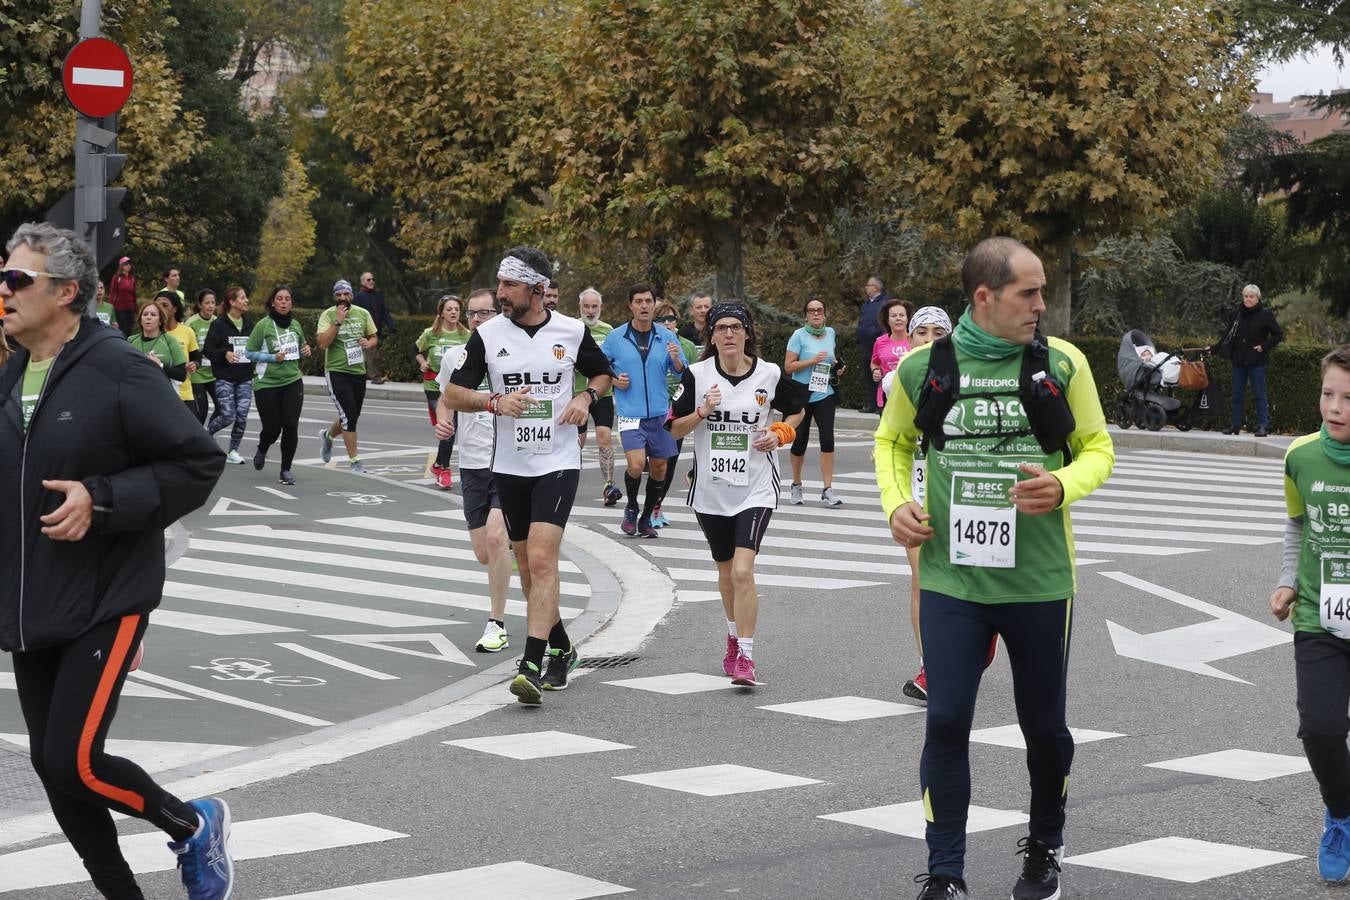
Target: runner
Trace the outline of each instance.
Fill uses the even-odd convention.
[[[718,583],[728,631],[722,670],[738,685],[757,685],[753,651],[758,609],[754,562],[780,492],[776,450],[793,440],[795,424],[801,421],[806,400],[805,390],[775,365],[758,357],[757,338],[749,311],[733,300],[715,306],[708,315],[708,336],[701,359],[686,369],[674,404],[671,434],[681,438],[693,432],[696,476],[688,497],[718,569]],[[772,422],[772,409],[785,414],[784,422]]]
[[[175,387],[186,375],[186,360],[180,343],[164,331],[164,314],[159,304],[153,301],[143,304],[138,315],[140,330],[127,339],[131,346],[149,357],[164,373]]]
[[[505,623],[506,595],[510,580],[512,560],[499,498],[495,489],[491,470],[495,430],[494,417],[487,411],[467,413],[457,418],[445,401],[443,393],[450,382],[451,374],[467,355],[463,347],[441,366],[437,381],[442,391],[436,412],[438,437],[444,434],[454,435],[456,428],[451,421],[458,421],[460,478],[464,514],[476,559],[488,569],[490,610],[483,634],[475,648],[477,652],[498,652],[510,646]],[[480,289],[469,295],[467,313],[470,331],[475,330],[498,315],[497,303],[490,290]],[[488,391],[486,376],[479,389]]]
[[[214,435],[228,425],[231,429],[227,462],[241,465],[246,462],[238,452],[245,434],[252,398],[252,377],[255,367],[247,360],[246,347],[253,323],[245,316],[250,300],[245,290],[237,285],[224,290],[225,312],[214,319],[207,335],[206,354],[212,361],[217,412],[207,425],[208,432]]]
[[[445,394],[448,407],[462,413],[487,411],[496,415],[492,471],[527,602],[528,635],[520,669],[510,688],[522,704],[540,705],[543,689],[562,690],[578,658],[559,616],[559,548],[579,480],[581,457],[575,429],[610,382],[608,363],[581,322],[543,308],[544,285],[552,266],[547,256],[533,247],[510,249],[499,266],[497,297],[506,314],[475,330],[467,345],[465,361],[452,375]],[[574,370],[580,370],[589,380],[586,392],[572,397],[571,382]],[[552,647],[548,673],[541,675],[545,648]],[[477,390],[486,376],[490,380],[487,393]]]
[[[337,421],[320,433],[322,461],[331,461],[333,441],[340,433],[349,459],[350,471],[359,474],[366,474],[358,455],[357,426],[366,391],[366,350],[374,348],[378,342],[376,325],[370,314],[360,306],[353,306],[352,290],[349,282],[339,279],[333,289],[335,304],[321,313],[317,327],[317,345],[326,351],[325,364],[327,386],[338,413]]]
[[[0,577],[0,649],[11,653],[14,683],[29,739],[31,758],[56,820],[102,896],[135,900],[144,897],[122,852],[112,811],[147,821],[168,835],[190,900],[222,900],[231,894],[234,867],[229,851],[230,811],[215,797],[184,802],[157,785],[136,763],[106,754],[105,743],[134,652],[162,595],[165,572],[164,529],[208,500],[223,467],[223,455],[141,353],[87,314],[97,278],[95,255],[73,232],[42,224],[24,224],[10,238],[8,266],[0,274],[0,295],[5,301],[4,333],[20,346],[0,374],[0,406],[7,407],[0,433],[0,495],[7,500],[0,531],[7,562]]]
[[[701,348],[683,336],[682,329],[678,328],[678,315],[673,305],[665,300],[659,300],[655,309],[655,321],[676,335],[683,355],[690,364],[700,358]],[[674,480],[676,467],[683,444],[683,437],[676,441],[676,453],[667,460],[667,470],[658,501],[652,512],[652,525],[658,529],[668,526],[669,522],[663,515],[662,502],[669,492]],[[682,382],[682,373],[668,371],[666,376],[668,397],[673,401]]]
[[[1320,431],[1298,438],[1286,451],[1284,487],[1288,515],[1279,585],[1269,599],[1271,612],[1281,621],[1293,618],[1298,733],[1325,805],[1323,834],[1318,853],[1318,872],[1323,881],[1340,882],[1350,879],[1350,753],[1347,749],[1347,708],[1350,704],[1350,571],[1350,513],[1344,499],[1350,491],[1350,346],[1343,345],[1328,353],[1321,362]]]
[[[605,506],[614,506],[624,493],[614,485],[613,476],[614,462],[612,440],[612,430],[614,419],[613,389],[609,388],[591,408],[589,418],[595,420],[598,461],[602,477],[602,498]],[[614,327],[601,320],[603,296],[591,286],[579,294],[579,307],[582,319],[596,344],[600,346]],[[578,374],[574,381],[574,394],[581,394],[586,388],[586,379]],[[585,448],[587,427],[584,422],[579,428],[579,441],[581,448]]]
[[[874,342],[870,358],[872,380],[877,383],[877,403],[879,408],[884,407],[885,400],[880,384],[887,374],[897,367],[901,359],[911,348],[909,337],[909,322],[914,307],[907,302],[892,297],[884,302],[878,314],[878,323],[882,328],[882,332]]]
[[[973,249],[962,262],[962,284],[969,306],[951,336],[906,355],[875,437],[875,459],[882,503],[895,539],[906,547],[922,545],[920,631],[928,689],[927,728],[919,773],[927,819],[928,869],[921,898],[964,898],[965,832],[970,795],[969,738],[979,684],[991,639],[1000,635],[1009,652],[1019,722],[1026,744],[1031,791],[1029,835],[1019,843],[1024,869],[1012,892],[1014,900],[1058,898],[1065,804],[1073,745],[1064,714],[1072,602],[1076,587],[1072,533],[1067,507],[1096,489],[1110,474],[1115,457],[1090,369],[1081,351],[1063,340],[1038,335],[1045,279],[1040,259],[1011,238],[990,238]],[[912,462],[921,437],[929,444],[926,503],[915,502],[911,484]]]
[[[277,286],[271,293],[265,305],[267,315],[252,328],[246,346],[247,357],[255,366],[253,394],[262,424],[258,447],[252,461],[255,469],[262,470],[271,445],[280,437],[281,453],[280,484],[295,485],[292,466],[298,443],[299,421],[303,405],[303,387],[299,358],[311,356],[312,350],[299,323],[292,319],[293,298],[289,287]]]
[[[105,284],[100,280],[97,285],[97,290],[94,309],[94,314],[100,323],[106,326],[110,325],[115,327],[116,312],[113,306],[105,300]]]
[[[614,372],[615,404],[620,439],[626,458],[625,482],[627,503],[621,528],[625,534],[651,538],[659,536],[651,520],[652,511],[660,501],[667,471],[667,461],[678,453],[674,439],[664,426],[671,406],[665,383],[667,372],[682,373],[688,365],[674,333],[654,323],[655,297],[649,285],[637,284],[628,289],[628,302],[632,318],[629,323],[617,327],[606,337],[601,347]],[[645,466],[649,469],[646,495],[639,514],[638,493]]]
[[[543,301],[544,308],[550,312],[556,310],[560,295],[559,287],[557,281],[550,279],[545,285]]]
[[[792,475],[790,503],[802,505],[802,472],[813,418],[818,426],[822,485],[821,500],[829,507],[839,507],[844,502],[833,492],[832,481],[834,462],[834,425],[837,400],[833,382],[845,367],[837,363],[835,330],[824,324],[826,312],[824,300],[812,298],[804,306],[807,323],[791,335],[785,356],[784,371],[810,389],[810,401],[790,452]]]
[[[165,315],[164,332],[182,345],[187,360],[186,369],[187,376],[176,382],[180,400],[196,415],[196,403],[190,378],[198,369],[201,357],[201,353],[196,334],[182,322],[184,310],[180,292],[166,289],[159,292],[154,300]]]
[[[201,356],[197,370],[192,373],[190,378],[195,412],[199,421],[204,425],[208,420],[208,414],[214,394],[213,383],[215,379],[210,358],[203,352]],[[215,316],[216,298],[214,291],[205,288],[197,293],[194,307],[195,313],[183,324],[193,331],[198,346],[204,348],[212,320]],[[217,403],[215,412],[219,413],[219,407]]]
[[[433,324],[425,329],[415,342],[415,359],[422,374],[425,395],[433,428],[438,424],[438,403],[441,393],[437,380],[447,354],[457,347],[463,347],[471,331],[463,325],[461,313],[462,303],[458,296],[448,294],[439,299]],[[436,458],[431,468],[433,477],[442,489],[451,489],[453,482],[450,461],[454,445],[454,418],[450,422],[449,437],[439,439]]]

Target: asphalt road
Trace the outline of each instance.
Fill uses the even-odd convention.
[[[402,741],[353,755],[317,753],[314,766],[226,791],[236,817],[240,897],[571,897],[601,896],[627,889],[638,897],[885,898],[914,896],[911,877],[925,870],[917,773],[924,714],[899,694],[917,662],[907,615],[907,574],[878,514],[866,431],[841,432],[836,483],[847,505],[828,511],[812,500],[813,451],[808,461],[808,505],[781,508],[771,524],[759,565],[762,607],[755,651],[764,685],[752,690],[728,688],[718,674],[724,634],[706,549],[689,512],[676,501],[666,504],[672,524],[655,542],[616,537],[618,512],[600,507],[594,463],[590,461],[570,533],[615,537],[674,581],[676,604],[626,665],[579,674],[572,689],[525,711],[499,686]],[[1115,477],[1074,514],[1080,562],[1069,699],[1070,725],[1080,730],[1069,800],[1065,897],[1101,898],[1323,897],[1314,862],[1322,808],[1295,734],[1292,653],[1286,628],[1270,621],[1264,605],[1278,566],[1281,514],[1278,461],[1122,450]],[[1027,795],[1024,755],[1017,747],[1007,653],[1001,652],[982,687],[971,751],[974,791],[967,871],[974,897],[1006,897],[1017,874]],[[390,442],[363,454],[406,449],[387,464],[416,468],[427,429],[420,409],[376,402],[364,414],[368,433]],[[0,890],[19,863],[49,874],[9,897],[84,897],[76,884],[58,885],[59,865],[30,855],[0,858]],[[145,874],[147,896],[176,896],[173,874]],[[614,684],[669,675],[682,683]],[[370,651],[387,667],[397,655]],[[164,723],[181,724],[163,703]]]

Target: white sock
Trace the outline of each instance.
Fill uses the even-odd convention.
[[[753,638],[738,638],[739,653],[747,658],[753,660]]]
[[[733,638],[737,638],[737,628],[736,623],[732,620],[726,620],[728,635]]]

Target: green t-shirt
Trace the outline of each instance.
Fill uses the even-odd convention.
[[[686,360],[686,368],[699,360],[700,349],[687,339],[677,335],[677,339]],[[683,373],[677,373],[668,369],[666,375],[669,399],[673,400],[683,378]]]
[[[131,345],[140,351],[147,354],[154,354],[164,365],[169,367],[182,365],[187,362],[186,354],[181,343],[171,335],[163,333],[152,339],[144,337],[143,333],[139,332],[130,336],[128,340]]]
[[[115,324],[116,317],[114,308],[110,303],[104,302],[97,305],[95,313],[96,318],[104,325],[110,325]]]
[[[47,376],[55,357],[51,357],[41,362],[34,362],[30,359],[25,369],[21,391],[21,404],[22,422],[24,430],[28,428],[42,392]]]
[[[284,387],[301,379],[300,353],[305,343],[304,333],[299,323],[293,319],[287,328],[280,328],[270,315],[261,318],[253,327],[247,339],[246,350],[255,352],[259,351],[274,354],[282,347],[286,347],[286,359],[280,362],[266,361],[255,363],[254,390]]]
[[[466,345],[471,332],[467,331],[455,332],[442,330],[438,333],[431,328],[426,328],[416,340],[415,345],[418,351],[426,356],[431,373],[436,376],[440,373],[443,362],[448,359],[451,365],[457,364],[459,358],[451,352],[451,348]],[[426,391],[439,393],[439,387],[434,379],[423,381]]]
[[[587,326],[592,338],[598,346],[603,344],[605,337],[613,330],[613,326],[601,321],[592,326]],[[586,389],[589,378],[578,373],[574,377],[574,395],[580,393]],[[606,398],[613,395],[613,386],[601,396]]]
[[[375,336],[377,329],[369,313],[361,307],[353,305],[338,329],[338,334],[326,350],[325,367],[327,371],[362,375],[366,373],[363,351],[359,343],[359,338]],[[317,329],[320,336],[336,323],[337,306],[327,308],[320,316]]]
[[[960,396],[945,419],[944,430],[948,437],[943,450],[931,445],[927,454],[925,506],[935,535],[921,546],[921,587],[965,600],[988,604],[1057,600],[1071,597],[1075,590],[1074,550],[1070,519],[1065,506],[1037,517],[1017,512],[1008,499],[1008,489],[1029,476],[1019,470],[1020,463],[1037,464],[1052,472],[1065,466],[1062,450],[1046,455],[1033,435],[1011,437],[989,436],[1028,429],[1028,421],[1018,395],[1022,353],[991,362],[964,357],[960,362]],[[1105,425],[1095,391],[1074,390],[1074,377],[1086,374],[1085,384],[1092,385],[1085,358],[1071,345],[1052,340],[1048,368],[1066,387],[1079,429],[1103,429]],[[917,407],[928,367],[929,351],[927,346],[904,357],[896,375],[906,397]],[[975,393],[995,394],[991,399]]]
[[[194,332],[199,348],[204,348],[207,334],[213,319],[205,319],[195,314],[182,323]],[[203,353],[200,361],[198,370],[192,374],[190,381],[194,384],[204,384],[214,382],[215,378],[212,371],[210,359]]]
[[[1303,530],[1297,570],[1297,595],[1291,616],[1296,631],[1325,633],[1319,608],[1329,601],[1333,620],[1350,618],[1342,612],[1350,594],[1350,468],[1328,459],[1317,432],[1296,439],[1286,452],[1284,486],[1287,512],[1290,518],[1303,518]],[[1339,603],[1342,613],[1335,610]]]

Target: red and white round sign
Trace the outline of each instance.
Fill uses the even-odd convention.
[[[84,115],[96,118],[112,115],[120,110],[131,94],[133,78],[130,58],[118,44],[103,38],[90,38],[77,43],[67,56],[63,68],[63,81],[65,93],[72,106]]]

